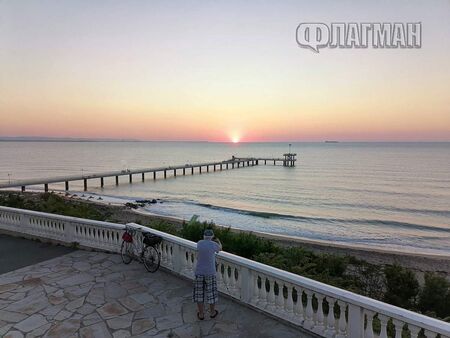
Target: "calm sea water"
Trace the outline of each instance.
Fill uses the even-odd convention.
[[[104,189],[100,188],[98,182],[90,182],[90,193],[131,199],[160,198],[164,202],[147,207],[149,212],[188,219],[194,214],[216,223],[244,229],[281,234],[288,236],[419,252],[450,254],[450,143],[294,143],[291,148],[300,156],[296,168],[267,165],[206,174],[157,180],[148,179],[143,184],[137,175],[132,185],[123,177],[123,183],[116,188],[112,178],[106,180]],[[0,181],[63,175],[180,164],[226,159],[232,156],[279,156],[289,149],[285,143],[236,144],[161,142],[0,142]],[[81,189],[81,184],[72,184],[71,189]],[[62,189],[62,185],[53,185],[52,189]]]

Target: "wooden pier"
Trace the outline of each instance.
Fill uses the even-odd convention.
[[[45,193],[49,191],[49,184],[65,183],[65,191],[68,191],[70,186],[69,183],[75,181],[83,181],[84,191],[88,191],[88,181],[98,180],[102,188],[105,183],[105,178],[111,177],[115,177],[115,184],[119,186],[119,178],[123,176],[128,177],[128,182],[132,184],[134,176],[140,176],[141,181],[144,182],[146,178],[146,174],[150,175],[151,179],[156,180],[158,175],[166,179],[168,173],[172,172],[175,178],[180,171],[183,176],[187,174],[193,175],[196,172],[201,175],[204,169],[206,172],[215,171],[219,171],[253,166],[261,164],[265,165],[270,164],[276,165],[281,164],[286,167],[291,167],[295,166],[296,158],[296,154],[285,154],[283,158],[257,158],[251,157],[241,158],[232,156],[232,159],[218,162],[212,162],[163,167],[128,170],[114,171],[84,175],[63,176],[51,178],[21,180],[0,184],[0,189],[4,189],[21,187],[21,191],[25,192],[27,186],[43,185]]]

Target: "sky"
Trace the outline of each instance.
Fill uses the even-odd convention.
[[[108,138],[129,138],[145,140],[234,141],[450,141],[450,1],[345,1],[132,1],[0,0],[0,136],[30,136]],[[299,47],[296,41],[296,26],[304,22],[422,22],[422,47],[418,49],[322,49],[319,54]]]

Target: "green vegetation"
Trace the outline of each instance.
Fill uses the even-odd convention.
[[[213,223],[200,222],[194,219],[187,223],[183,223],[182,227],[165,220],[155,219],[149,223],[138,221],[143,225],[193,241],[197,241],[203,238],[204,229],[212,228],[217,236],[222,242],[225,251],[332,285],[398,306],[450,321],[450,283],[441,275],[426,273],[424,286],[420,286],[413,271],[397,265],[387,266],[376,265],[348,256],[342,256],[327,254],[319,254],[301,247],[283,247],[271,241],[247,232],[234,232],[228,228],[216,227]],[[50,193],[26,196],[16,193],[0,193],[0,205],[64,215],[105,221],[111,217],[111,210],[101,206],[78,201],[69,201],[57,195]]]
[[[109,215],[109,213],[101,210],[101,209],[94,205],[89,204],[76,201],[67,202],[64,198],[52,193],[45,193],[37,195],[33,195],[33,198],[28,198],[16,193],[9,193],[5,194],[0,194],[0,205],[9,207],[25,209],[69,216],[75,217],[86,218],[96,220],[105,220]]]
[[[430,316],[436,316],[450,322],[450,283],[443,277],[433,274],[427,273],[425,276],[425,282],[423,287],[421,290],[418,305],[419,310]]]
[[[384,270],[386,281],[386,290],[384,296],[384,301],[397,306],[409,309],[415,308],[419,291],[419,284],[413,272],[410,270],[397,265],[393,265],[391,266],[386,266]]]

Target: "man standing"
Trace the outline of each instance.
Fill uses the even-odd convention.
[[[204,239],[199,241],[197,244],[197,249],[198,253],[194,285],[193,300],[197,305],[198,309],[197,316],[199,320],[204,320],[204,310],[205,294],[206,296],[206,301],[209,305],[210,313],[210,318],[214,318],[218,315],[218,311],[214,308],[218,300],[218,295],[216,275],[215,254],[221,250],[222,250],[222,245],[219,240],[214,238],[214,234],[212,229],[206,229],[204,232]]]

